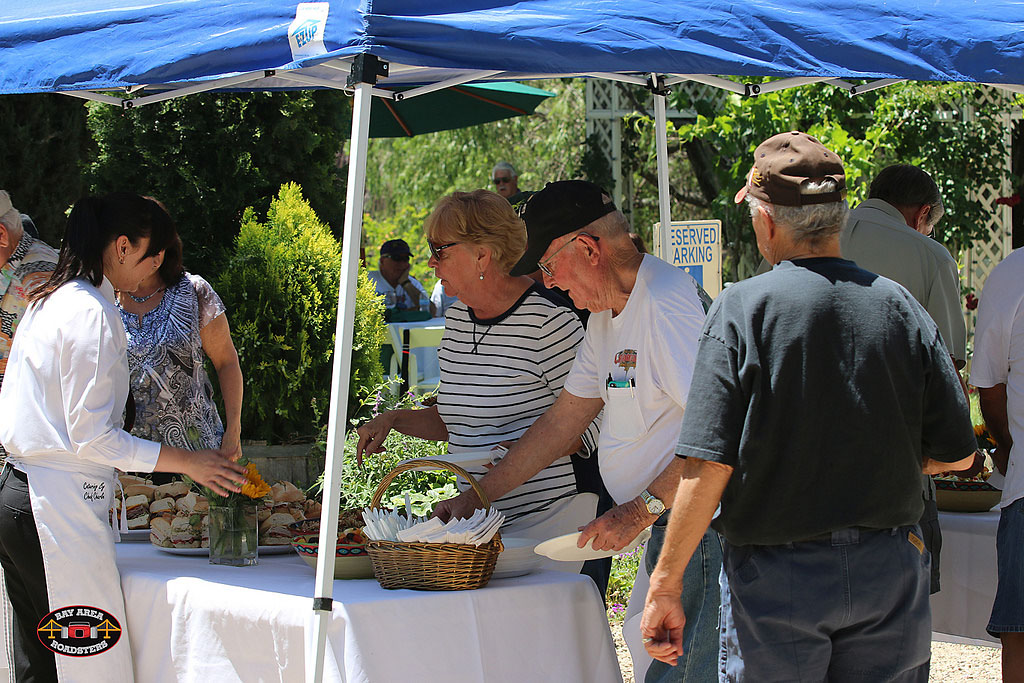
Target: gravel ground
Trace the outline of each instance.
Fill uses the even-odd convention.
[[[957,683],[961,681],[975,681],[996,682],[1000,681],[1000,652],[999,648],[955,644],[933,641],[932,646],[932,657],[930,681],[934,683]],[[634,683],[631,660],[621,636],[621,622],[613,621],[611,627],[624,683]]]

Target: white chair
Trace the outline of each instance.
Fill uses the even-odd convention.
[[[419,349],[433,349],[435,354],[444,333],[444,326],[418,327],[401,327],[397,325],[391,328],[391,336],[394,349],[389,372],[391,377],[403,377],[403,363],[407,362],[407,373],[405,377],[410,391],[419,394],[427,393],[436,389],[440,380],[439,375],[430,371],[430,376],[424,376],[424,370],[433,369],[434,363],[422,364],[424,353],[415,351]],[[391,390],[398,394],[401,390],[399,383],[394,383]],[[428,368],[421,369],[421,364]]]

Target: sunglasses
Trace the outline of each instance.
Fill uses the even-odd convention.
[[[431,255],[434,259],[440,260],[442,255],[441,254],[444,250],[456,245],[460,244],[460,242],[452,242],[441,245],[435,245],[431,240],[427,240],[428,247]]]
[[[511,183],[513,178],[509,177],[496,177],[492,179],[495,186],[497,186],[502,184]]]
[[[559,252],[574,242],[579,238],[583,236],[587,236],[599,242],[599,237],[588,234],[590,233],[581,232],[565,243],[560,247],[546,259],[538,264],[539,269],[546,275],[551,278],[555,277],[547,264],[551,262]]]

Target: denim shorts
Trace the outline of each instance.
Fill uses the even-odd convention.
[[[795,681],[891,681],[927,683],[930,658],[929,558],[918,524],[889,530],[841,529],[822,539],[772,546],[734,546],[724,542],[722,589],[722,646],[719,680],[728,682]]]
[[[999,637],[999,633],[1010,632],[1015,633],[1024,632],[1024,559],[1024,498],[1020,498],[1002,509],[996,537],[998,586],[987,630],[993,637]]]

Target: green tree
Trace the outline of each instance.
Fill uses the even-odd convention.
[[[492,189],[490,173],[494,164],[502,159],[511,162],[519,172],[520,189],[539,190],[546,182],[579,177],[587,170],[598,167],[588,155],[583,80],[549,80],[530,84],[553,92],[557,95],[542,103],[534,115],[517,117],[457,130],[445,131],[408,138],[371,140],[367,175],[368,213],[375,218],[388,220],[399,215],[405,205],[415,210],[430,209],[439,198],[454,191],[470,191],[482,188]]]
[[[0,154],[0,189],[8,190],[14,204],[21,212],[29,214],[45,240],[52,245],[59,246],[64,230],[65,212],[78,198],[88,192],[83,172],[92,144],[86,124],[86,108],[81,100],[56,94],[12,95],[0,98],[0,129],[4,142]]]
[[[199,94],[129,110],[90,103],[89,124],[98,146],[98,154],[91,168],[90,181],[96,193],[124,189],[155,196],[169,206],[184,241],[186,264],[197,273],[213,274],[229,251],[245,207],[251,206],[261,213],[266,212],[271,197],[284,182],[298,182],[305,190],[313,209],[339,235],[344,217],[344,185],[339,158],[349,128],[347,99],[341,92],[307,91],[290,93]]]
[[[972,192],[986,182],[998,184],[1003,176],[1003,125],[997,108],[974,110],[977,85],[906,83],[855,96],[832,86],[814,85],[779,91],[750,98],[728,95],[717,108],[706,101],[692,101],[685,90],[675,92],[670,103],[677,109],[694,109],[698,115],[694,123],[669,128],[673,175],[673,218],[720,218],[723,222],[723,257],[726,281],[748,277],[760,262],[745,206],[735,206],[731,199],[749,171],[754,147],[769,136],[788,130],[803,130],[816,136],[843,158],[846,167],[851,206],[866,198],[868,185],[877,172],[891,163],[914,163],[931,173],[942,191],[947,213],[935,234],[955,255],[983,233],[983,208]],[[625,164],[638,180],[634,225],[644,229],[657,220],[657,188],[648,175],[654,164],[654,122],[648,115],[638,114],[631,118]]]
[[[243,437],[277,442],[317,436],[320,427],[316,416],[326,414],[330,396],[341,255],[339,244],[305,199],[299,186],[289,182],[270,203],[264,222],[253,208],[246,209],[233,253],[216,286],[229,312],[246,386],[242,417]],[[383,317],[383,302],[363,271],[358,278],[349,407],[351,416],[371,389],[381,383],[380,347],[387,333]]]

